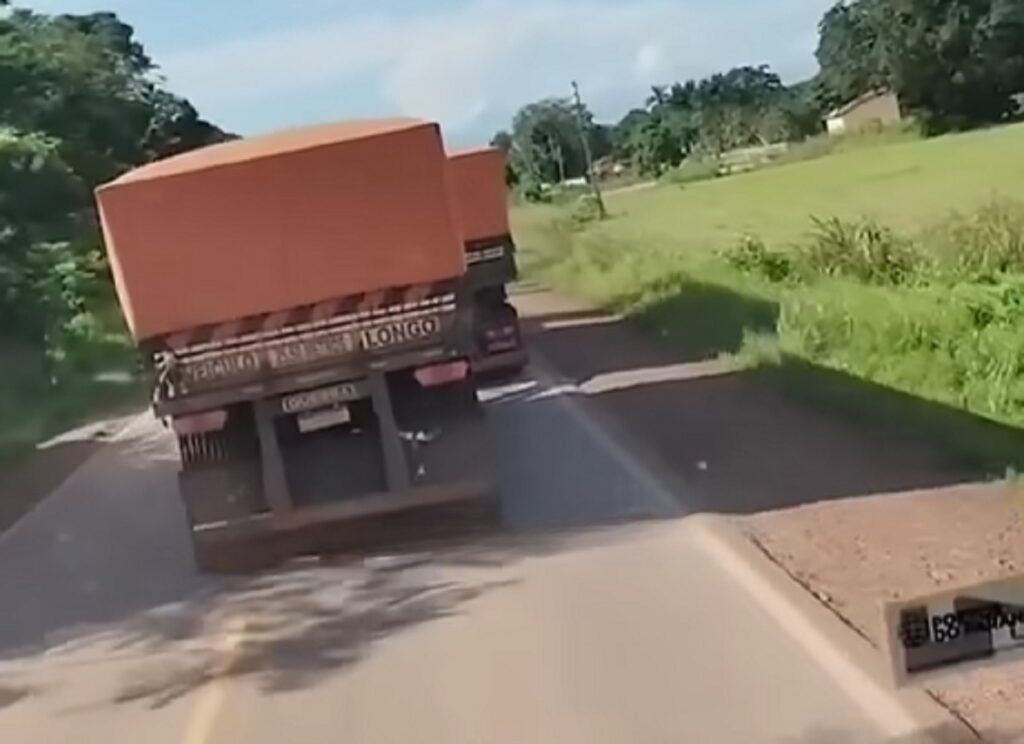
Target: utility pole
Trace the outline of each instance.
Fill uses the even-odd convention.
[[[590,185],[597,204],[600,219],[607,218],[607,213],[594,171],[591,150],[586,128],[586,124],[583,114],[583,106],[577,82],[572,80],[572,85],[576,116],[587,169],[587,179]]]

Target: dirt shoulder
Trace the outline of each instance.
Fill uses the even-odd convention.
[[[0,461],[0,534],[6,531],[50,494],[76,470],[110,441],[134,416],[123,415],[98,420],[71,430],[39,445],[31,451]]]
[[[877,648],[883,637],[881,610],[883,601],[1016,574],[1024,568],[1024,486],[1005,485],[970,485],[845,500],[756,515],[738,520],[745,531],[801,584],[842,617]],[[1024,741],[1024,662],[963,675],[956,682],[934,686],[931,691],[946,705],[963,717],[988,742]]]
[[[1024,568],[1024,492],[1006,487],[976,484],[979,474],[950,463],[939,448],[886,427],[840,417],[791,394],[758,372],[739,370],[702,349],[690,352],[674,338],[671,346],[617,317],[589,309],[585,304],[538,290],[516,296],[533,349],[586,393],[593,404],[653,454],[686,486],[680,496],[685,508],[728,515],[798,581],[876,647],[880,636],[880,601],[956,583],[1000,577]],[[972,674],[932,692],[992,744],[1019,740],[1024,733],[1024,666]]]

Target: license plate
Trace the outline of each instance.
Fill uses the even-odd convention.
[[[504,247],[494,247],[486,249],[479,250],[467,254],[467,263],[473,264],[485,261],[497,259],[503,257],[505,253]]]
[[[365,396],[357,383],[344,383],[328,387],[306,391],[285,396],[281,399],[280,407],[282,414],[291,414],[323,408],[339,403],[349,402]]]
[[[330,409],[302,414],[297,417],[299,431],[304,434],[346,424],[351,421],[351,413],[346,405]]]

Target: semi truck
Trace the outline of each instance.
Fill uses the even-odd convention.
[[[468,280],[473,292],[477,319],[473,367],[478,374],[507,375],[521,371],[528,361],[517,312],[509,301],[508,285],[518,279],[515,244],[510,230],[506,181],[506,163],[504,154],[498,148],[478,148],[453,152],[448,159],[451,184],[465,242]]]
[[[351,122],[289,131],[216,145],[143,166],[99,188],[96,197],[109,261],[123,315],[154,374],[153,410],[174,432],[180,457],[179,488],[196,563],[203,572],[236,572],[272,566],[294,556],[360,548],[381,541],[412,539],[493,522],[500,514],[491,475],[487,432],[472,367],[476,346],[476,291],[468,277],[460,217],[454,207],[442,137],[437,124],[411,119]]]

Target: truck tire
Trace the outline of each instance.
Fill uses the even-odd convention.
[[[280,558],[270,540],[222,541],[200,540],[193,534],[192,541],[193,558],[196,566],[200,573],[209,574],[245,574],[252,573],[272,567],[278,563]]]

